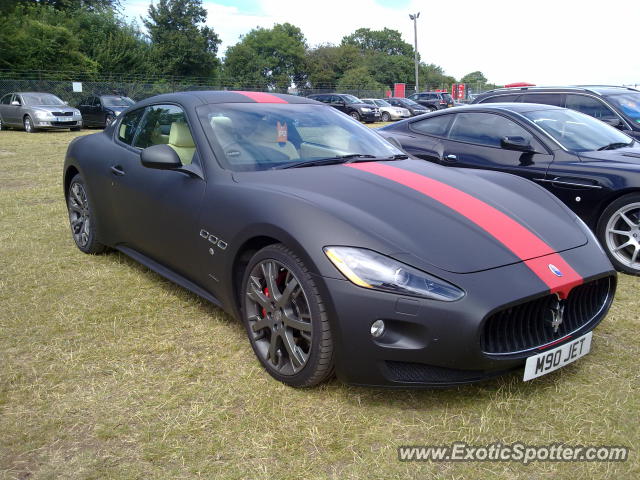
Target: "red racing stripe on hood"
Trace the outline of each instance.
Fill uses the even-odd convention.
[[[259,103],[283,103],[287,104],[288,102],[281,98],[274,95],[262,92],[235,91],[234,93],[241,94]]]
[[[377,163],[356,163],[347,166],[391,180],[421,193],[445,205],[470,220],[502,243],[528,266],[549,288],[552,293],[556,293],[562,298],[566,298],[573,288],[583,283],[583,278],[550,246],[527,228],[496,208],[454,187],[428,177],[396,167]],[[551,271],[550,263],[563,273],[560,278]]]

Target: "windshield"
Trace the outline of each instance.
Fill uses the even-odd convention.
[[[408,99],[404,99],[400,102],[408,106],[424,108],[423,106],[416,102],[412,100],[407,98]]]
[[[360,99],[352,95],[342,95],[341,97],[345,102],[346,104],[363,103]]]
[[[131,99],[127,97],[117,96],[103,96],[101,98],[103,102],[104,106],[115,107],[127,107],[133,105],[135,102]]]
[[[560,109],[523,112],[523,114],[555,139],[568,150],[580,152],[600,150],[625,146],[634,143],[631,138],[612,127],[592,117],[573,110]]]
[[[640,92],[636,93],[629,93],[618,95],[611,95],[606,98],[612,103],[626,115],[634,121],[640,124]]]
[[[65,103],[55,95],[46,93],[26,93],[21,95],[25,105],[34,106],[52,106],[65,105]]]
[[[206,135],[223,166],[235,171],[245,171],[266,170],[304,162],[310,162],[349,155],[370,155],[380,159],[404,154],[369,128],[338,111],[328,106],[308,104],[265,104],[239,103],[209,105],[198,107],[198,114]]]
[[[378,99],[374,100],[375,104],[380,107],[388,107],[392,106],[386,101],[381,99]]]

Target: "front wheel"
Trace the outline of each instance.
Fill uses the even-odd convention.
[[[28,133],[32,133],[36,132],[36,129],[30,116],[28,115],[24,117],[23,122],[24,130]]]
[[[89,254],[98,254],[105,251],[106,247],[101,243],[97,239],[94,214],[90,204],[86,186],[80,174],[76,174],[72,179],[67,194],[67,202],[70,225],[74,241],[79,249],[83,252]]]
[[[360,115],[357,111],[353,111],[349,113],[349,114],[352,118],[358,121],[360,121]]]
[[[385,112],[383,112],[381,118],[382,122],[390,122],[391,118],[389,113]]]
[[[113,122],[115,119],[116,118],[112,115],[108,115],[105,120],[105,128],[109,127]]]
[[[597,236],[617,270],[634,275],[640,275],[640,194],[633,193],[624,196],[611,203],[604,211],[598,223]]]
[[[274,244],[261,249],[250,260],[243,277],[241,293],[242,317],[254,352],[265,369],[276,379],[292,387],[311,387],[326,380],[333,374],[333,342],[328,318],[324,304],[315,282],[303,261],[291,250],[281,244]]]

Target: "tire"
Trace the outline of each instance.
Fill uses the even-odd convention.
[[[387,112],[383,112],[381,117],[381,121],[384,122],[390,122],[391,120],[390,114]]]
[[[7,128],[3,122],[1,116],[0,119],[0,131],[5,130],[7,130]]]
[[[109,127],[113,122],[115,119],[116,118],[112,115],[108,115],[105,120],[105,128]]]
[[[640,193],[633,193],[621,197],[611,203],[604,211],[599,220],[596,233],[598,238],[615,268],[620,271],[634,275],[640,275]]]
[[[427,107],[429,110],[429,112],[434,112],[438,110],[438,108],[433,106],[427,106]]]
[[[73,127],[69,129],[71,130],[69,131],[76,132],[81,131],[81,127]]]
[[[358,121],[360,121],[360,115],[357,111],[353,111],[349,113],[349,114],[352,118]]]
[[[99,242],[97,238],[95,216],[91,207],[89,195],[85,183],[80,174],[76,174],[71,181],[66,196],[70,225],[72,236],[77,247],[83,252],[89,254],[98,254],[102,253],[106,250],[106,246]]]
[[[35,133],[37,130],[33,124],[33,121],[29,115],[26,115],[23,119],[23,124],[25,132],[30,133]]]
[[[242,318],[252,347],[257,358],[272,377],[292,387],[310,387],[320,384],[333,375],[334,355],[334,345],[324,302],[308,269],[298,255],[282,244],[272,244],[258,251],[250,260],[244,273],[240,289]]]

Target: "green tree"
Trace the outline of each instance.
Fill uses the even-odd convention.
[[[363,65],[363,57],[357,47],[350,45],[335,46],[330,44],[325,44],[309,50],[306,57],[306,66],[309,86],[313,88],[320,88],[324,86],[331,86],[335,85],[341,76],[347,71]]]
[[[456,79],[452,76],[446,75],[442,67],[434,64],[422,64],[421,62],[419,69],[420,83],[423,87],[423,90],[427,90],[439,88],[449,88],[451,84],[456,83]]]
[[[470,73],[463,76],[460,81],[462,83],[475,84],[479,84],[483,85],[487,83],[487,79],[481,71],[475,71]]]
[[[353,90],[382,91],[386,87],[375,80],[366,67],[362,66],[347,71],[340,79],[336,87],[339,91]]]
[[[306,42],[303,34],[299,28],[288,23],[274,25],[271,29],[257,28],[242,36],[240,42],[227,49],[224,65],[225,78],[236,87],[248,87],[286,90],[292,83],[299,87],[305,84],[307,79],[306,58]]]
[[[143,20],[144,24],[148,31],[152,44],[152,54],[158,73],[166,75],[189,76],[211,76],[216,74],[219,67],[219,62],[216,56],[218,46],[221,42],[218,36],[211,28],[204,26],[207,16],[207,11],[203,8],[201,0],[159,0],[158,4],[150,4],[148,11],[148,18]]]
[[[414,50],[412,46],[403,40],[399,31],[386,28],[380,31],[372,30],[368,28],[361,28],[349,35],[342,38],[342,45],[352,45],[358,47],[362,53],[378,53],[386,55],[398,55],[412,57]]]

